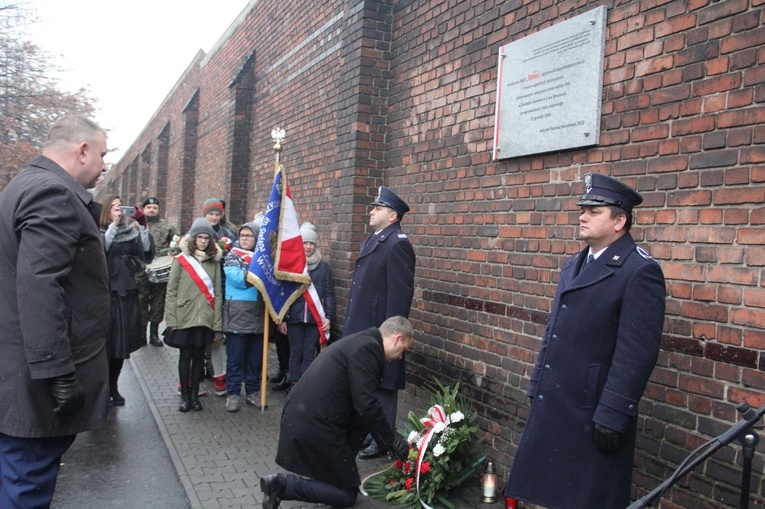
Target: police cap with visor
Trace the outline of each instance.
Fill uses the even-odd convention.
[[[378,190],[378,194],[374,201],[370,204],[390,208],[396,211],[401,217],[410,210],[409,206],[401,198],[388,188],[384,186],[380,186]]]
[[[639,205],[644,200],[638,192],[614,178],[609,176],[597,173],[586,173],[583,178],[585,186],[585,192],[581,197],[577,205],[580,206],[616,206],[630,213],[633,207]]]

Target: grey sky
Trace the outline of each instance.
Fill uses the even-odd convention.
[[[63,89],[75,90],[85,86],[98,99],[96,120],[109,131],[109,148],[119,149],[107,156],[107,163],[116,163],[160,105],[162,101],[199,50],[208,52],[247,5],[250,0],[133,0],[129,2],[108,2],[92,0],[26,0],[26,4],[36,10],[39,22],[30,29],[30,40],[50,54],[58,65],[66,70],[59,78]]]

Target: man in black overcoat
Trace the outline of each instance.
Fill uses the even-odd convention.
[[[380,187],[370,213],[369,223],[373,231],[362,245],[355,267],[343,335],[349,335],[373,327],[378,327],[388,318],[394,316],[408,317],[414,293],[415,253],[409,240],[401,228],[400,222],[410,207],[388,187]],[[390,426],[395,428],[398,395],[397,391],[405,388],[405,356],[402,359],[388,364],[381,384],[377,392]],[[368,459],[382,456],[386,450],[373,441],[360,454],[359,459]]]
[[[638,409],[639,403],[658,356],[665,312],[665,285],[663,273],[657,262],[636,245],[629,233],[633,207],[643,202],[640,194],[614,178],[599,174],[586,174],[584,178],[586,191],[577,204],[581,206],[579,237],[589,246],[566,261],[562,269],[549,321],[527,391],[532,407],[512,465],[505,492],[506,496],[554,509],[622,509],[629,505]]]
[[[378,328],[372,328],[343,338],[330,346],[317,357],[286,397],[282,416],[276,462],[293,474],[274,474],[261,478],[260,483],[264,496],[263,509],[278,509],[281,500],[295,500],[326,504],[336,507],[349,507],[355,504],[360,480],[355,458],[367,433],[371,433],[376,440],[396,457],[403,459],[408,455],[408,444],[388,423],[375,391],[380,383],[386,362],[398,360],[413,343],[413,328],[405,317],[396,316],[388,319]]]
[[[107,379],[106,336],[109,322],[110,298],[105,252],[98,224],[101,208],[87,189],[93,188],[105,167],[106,139],[104,131],[92,121],[80,116],[69,116],[58,120],[49,131],[43,152],[13,179],[0,195],[0,378],[0,507],[42,508],[51,505],[62,454],[70,447],[77,433],[97,428],[105,422],[109,398]]]

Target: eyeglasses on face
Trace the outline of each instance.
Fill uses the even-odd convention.
[[[255,237],[254,235],[250,234],[242,234],[238,237],[241,239],[254,239]]]

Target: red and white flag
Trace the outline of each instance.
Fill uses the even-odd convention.
[[[321,302],[309,275],[298,218],[283,167],[279,166],[275,176],[271,194],[259,232],[247,279],[258,288],[263,296],[268,310],[276,323],[281,323],[291,304],[302,295],[320,331],[321,344],[326,343],[329,337],[329,331],[322,330],[325,314]]]

